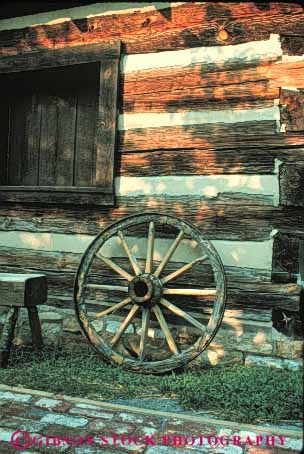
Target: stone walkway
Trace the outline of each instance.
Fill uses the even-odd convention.
[[[161,454],[297,454],[301,452],[303,443],[301,426],[256,426],[233,423],[196,415],[179,414],[135,408],[116,404],[59,396],[44,392],[16,388],[0,385],[0,454],[20,452],[24,454],[53,452],[83,454],[125,454],[130,453]]]

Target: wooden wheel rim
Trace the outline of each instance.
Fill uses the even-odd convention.
[[[83,333],[92,345],[104,358],[107,361],[120,366],[125,369],[143,373],[161,373],[181,367],[194,359],[206,349],[216,334],[221,323],[224,312],[226,301],[226,278],[222,262],[217,252],[209,240],[204,239],[201,233],[198,229],[187,222],[172,216],[155,213],[147,213],[149,214],[134,215],[123,219],[113,224],[102,231],[93,241],[88,247],[81,260],[76,276],[74,290],[74,299],[76,314]],[[216,288],[216,297],[210,318],[203,335],[188,349],[165,360],[147,361],[127,357],[116,351],[98,334],[89,319],[87,312],[84,295],[84,290],[88,273],[93,260],[100,249],[111,237],[117,235],[118,231],[138,225],[152,223],[173,226],[196,241],[200,247],[208,257],[213,271]],[[133,309],[137,305],[133,302]]]

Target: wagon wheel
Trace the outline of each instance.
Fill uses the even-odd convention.
[[[154,213],[130,216],[121,220],[102,231],[89,246],[83,256],[76,277],[74,293],[76,312],[82,331],[92,345],[107,361],[132,371],[144,373],[161,373],[183,366],[200,354],[210,344],[218,329],[222,319],[226,301],[226,278],[220,257],[210,242],[204,238],[198,229],[186,222],[174,217]],[[197,276],[198,267],[201,273],[198,282],[194,282]]]

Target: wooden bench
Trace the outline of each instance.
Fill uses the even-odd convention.
[[[19,313],[20,308],[27,308],[32,337],[33,349],[38,350],[43,347],[43,342],[39,317],[37,307],[37,305],[42,304],[47,301],[47,285],[46,276],[41,274],[26,274],[0,273],[0,306],[9,306],[9,308],[3,329],[0,348],[0,367],[4,368],[7,367],[10,352],[14,336],[15,328]]]

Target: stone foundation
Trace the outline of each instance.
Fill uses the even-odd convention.
[[[187,367],[224,365],[234,363],[253,365],[267,365],[273,367],[292,369],[296,369],[302,366],[303,340],[290,337],[274,328],[271,321],[254,321],[229,317],[224,317],[222,324],[215,338],[208,348],[198,358],[188,365]],[[44,341],[46,346],[63,346],[73,352],[73,346],[83,344],[84,348],[91,348],[82,334],[73,309],[60,309],[52,306],[44,305],[39,307],[39,313]],[[138,350],[138,344],[140,324],[133,323],[128,328],[122,342],[116,347],[127,356]],[[17,325],[14,342],[16,346],[31,345],[31,335],[26,310],[22,308]],[[158,359],[162,359],[167,350],[165,340],[162,331],[155,326],[150,328],[148,333],[149,341],[149,347],[153,353],[158,355]],[[103,336],[110,338],[117,331],[119,324],[117,317],[113,317],[105,322],[100,319],[94,327],[98,332],[103,331]],[[193,344],[195,331],[185,326],[180,326],[178,333],[177,342],[181,347]],[[1,333],[7,309],[0,307],[0,331]]]

